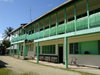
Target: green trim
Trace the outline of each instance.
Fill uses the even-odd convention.
[[[77,23],[76,25],[77,21],[76,23],[76,2],[74,5],[74,14],[75,26],[75,32],[77,30],[76,27]]]
[[[87,8],[87,12],[88,22],[88,30],[90,27],[89,23],[90,25],[89,17],[89,9],[88,0],[87,0],[86,4]]]
[[[20,55],[20,47],[18,43],[17,45],[18,55],[18,59]]]
[[[50,27],[51,23],[51,14],[49,17],[49,37],[50,35],[51,31],[50,33],[50,29],[51,25]]]
[[[40,23],[38,21],[38,32],[41,32],[40,31]],[[38,34],[38,38],[40,38],[39,35],[39,33]]]
[[[58,26],[58,12],[56,12],[56,29]],[[56,31],[56,36],[58,33],[57,32],[57,28]]]
[[[65,47],[64,45],[65,49],[64,47],[65,51],[65,65],[67,69],[68,67],[68,40],[65,36],[64,38],[64,42],[65,44],[64,43]]]
[[[23,59],[27,58],[26,57],[25,53],[26,49],[26,45],[24,41],[23,46]]]
[[[44,33],[45,27],[45,17],[43,20],[43,37],[44,39],[44,35],[45,31]]]
[[[64,11],[64,16],[65,28],[65,32],[66,34],[66,29],[67,25],[66,27],[67,21],[67,8],[65,8]]]
[[[39,63],[39,42],[37,42],[37,63]]]
[[[90,34],[96,33],[100,33],[100,27],[94,27],[96,28],[87,29],[79,31],[67,33],[65,34],[57,35],[45,38],[34,40],[34,42],[46,41],[49,40],[58,39],[62,38],[67,37],[80,36]]]
[[[36,31],[36,24],[34,24],[34,34]]]

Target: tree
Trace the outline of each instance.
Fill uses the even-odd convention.
[[[4,32],[4,36],[3,34],[4,39],[5,39],[10,37],[10,33],[14,30],[13,29],[12,27],[7,27],[5,31]]]
[[[0,55],[5,55],[7,51],[6,48],[10,47],[10,41],[8,40],[3,40],[1,45],[0,46]]]

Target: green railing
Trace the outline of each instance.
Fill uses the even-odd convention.
[[[57,32],[58,34],[63,33],[65,33],[65,25],[67,24],[62,24],[57,27]]]
[[[84,17],[79,19],[78,18],[76,25],[76,29],[79,30],[88,28],[88,17]]]
[[[90,15],[90,27],[93,27],[100,26],[100,12],[92,15]]]
[[[44,37],[48,37],[49,35],[50,29],[46,29],[45,31],[44,29]]]
[[[57,28],[56,27],[52,27],[51,29],[50,27],[50,36],[56,35],[56,32]]]
[[[11,42],[16,42],[21,41],[26,39],[28,35],[27,34],[23,34],[25,35],[22,35],[12,39]]]
[[[30,40],[34,40],[42,38],[51,36],[56,35],[56,32],[58,34],[65,33],[66,30],[66,33],[73,32],[75,31],[75,20],[72,21],[68,22],[57,26],[56,28],[56,26],[48,29],[43,30],[39,32],[37,32],[33,34],[29,35],[25,34],[13,39],[12,38],[12,42],[20,41],[25,39]],[[90,28],[93,27],[95,27],[100,26],[100,11],[99,13],[95,13],[95,14],[89,16],[89,22]],[[76,20],[76,30],[78,30],[87,29],[88,27],[88,17],[86,16],[87,17],[83,17],[81,18]]]

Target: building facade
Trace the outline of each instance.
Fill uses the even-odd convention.
[[[13,37],[11,40],[11,44],[12,46],[17,45],[18,49],[17,50],[17,54],[16,54],[18,57],[23,56],[24,59],[27,58],[33,57],[33,59],[36,55],[37,60],[37,64],[39,61],[45,61],[57,63],[65,63],[66,67],[67,68],[68,68],[68,64],[74,64],[87,65],[91,65],[100,66],[100,60],[99,62],[100,54],[100,0],[70,0],[52,10],[45,14],[41,16],[35,20],[30,23],[20,27],[12,32],[11,34],[12,36],[17,35],[17,37]],[[9,52],[14,55],[15,55],[13,51]]]

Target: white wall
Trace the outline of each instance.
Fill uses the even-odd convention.
[[[71,64],[71,61],[77,59],[76,62],[77,64],[88,65],[100,66],[100,55],[69,55],[69,56],[68,60],[69,58],[68,63]]]

